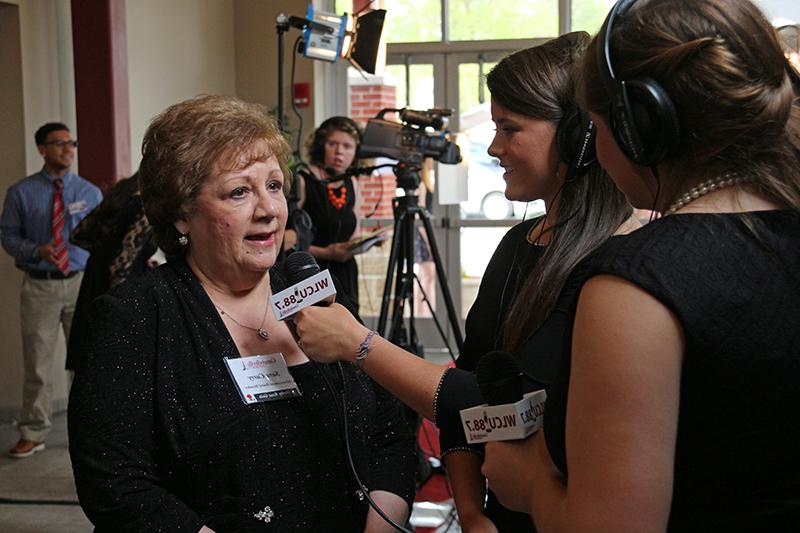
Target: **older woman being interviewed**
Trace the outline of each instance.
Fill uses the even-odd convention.
[[[357,474],[386,513],[402,524],[414,489],[414,459],[410,436],[394,400],[353,367],[310,363],[285,324],[274,319],[269,302],[271,292],[281,290],[280,276],[274,267],[288,213],[284,195],[289,147],[262,108],[230,97],[203,96],[171,106],[153,121],[145,136],[140,174],[143,206],[160,244],[172,256],[167,264],[96,299],[92,314],[92,331],[87,341],[87,369],[74,381],[69,412],[70,451],[81,505],[99,531],[324,531],[335,522],[337,531],[381,531],[390,529],[365,503],[347,465],[346,450],[349,446]],[[347,446],[338,398],[347,399]]]

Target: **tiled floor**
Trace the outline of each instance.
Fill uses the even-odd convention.
[[[68,451],[66,412],[55,416],[53,428],[47,440],[45,450],[26,459],[11,459],[6,453],[15,443],[18,438],[16,428],[8,424],[0,425],[0,504],[0,533],[79,533],[92,531],[92,526],[77,503]]]

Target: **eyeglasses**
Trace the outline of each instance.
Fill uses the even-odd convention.
[[[73,140],[65,141],[61,140],[59,141],[55,141],[45,142],[44,145],[54,146],[61,149],[67,146],[70,146],[74,148],[78,147],[78,140]]]

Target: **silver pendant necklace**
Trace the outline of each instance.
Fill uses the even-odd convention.
[[[257,328],[252,327],[241,323],[230,314],[223,309],[212,300],[209,294],[209,299],[211,299],[213,305],[218,310],[221,315],[229,317],[235,324],[243,328],[255,331],[260,338],[265,341],[268,341],[270,337],[268,331],[264,327],[269,307],[269,297],[267,300],[267,304],[265,307],[265,311],[260,326]]]

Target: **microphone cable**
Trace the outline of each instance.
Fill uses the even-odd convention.
[[[342,387],[341,392],[341,397],[337,396],[336,392],[337,390],[330,381],[328,377],[316,361],[312,361],[318,373],[320,374],[333,398],[336,407],[340,412],[340,417],[342,428],[342,434],[345,447],[345,452],[351,473],[363,497],[382,519],[398,531],[404,533],[413,533],[413,531],[409,530],[393,521],[374,501],[371,497],[367,488],[363,484],[357,472],[352,455],[347,422],[346,384],[343,370],[341,362],[337,362],[336,366],[341,382]],[[409,508],[409,517],[412,510],[412,508]]]

